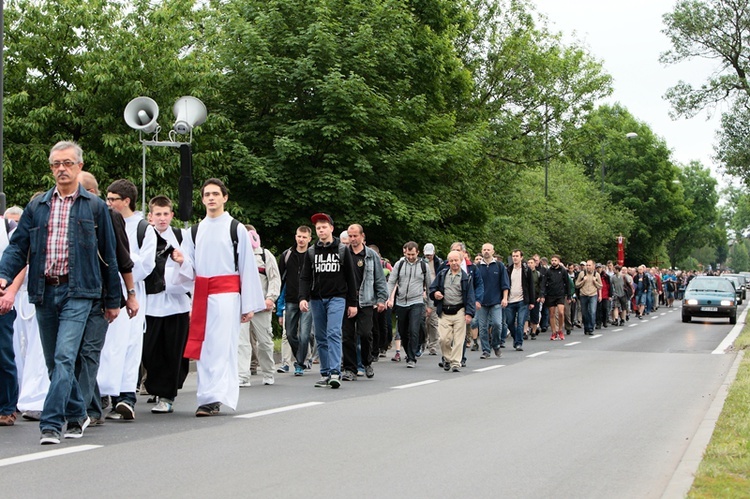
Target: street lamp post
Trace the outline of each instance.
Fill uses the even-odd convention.
[[[604,155],[605,151],[605,147],[609,142],[609,140],[605,140],[605,141],[601,143],[600,155],[601,167],[601,192],[604,193],[605,166]],[[638,134],[634,132],[625,133],[625,137],[630,140],[631,139],[638,137]]]

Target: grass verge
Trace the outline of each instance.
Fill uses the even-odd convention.
[[[709,444],[705,452],[688,497],[692,499],[715,498],[750,498],[750,354],[747,350],[750,345],[750,324],[749,322],[735,342],[734,349],[745,350],[745,355],[738,369],[737,377],[730,387],[728,395]]]

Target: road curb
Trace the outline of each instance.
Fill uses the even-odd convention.
[[[709,443],[731,386],[735,379],[741,362],[744,357],[744,351],[740,351],[737,355],[698,429],[675,471],[661,499],[681,499],[686,497],[692,485],[698,468],[703,458],[704,453]],[[743,312],[743,316],[747,314],[747,309]]]

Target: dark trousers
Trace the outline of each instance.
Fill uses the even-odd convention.
[[[373,332],[372,349],[371,353],[372,357],[377,357],[381,351],[387,351],[390,340],[388,333],[388,315],[391,314],[391,310],[387,309],[382,312],[373,311]]]
[[[189,360],[183,357],[189,326],[189,312],[163,317],[146,316],[146,332],[144,337],[142,361],[147,373],[147,377],[145,383],[147,392],[152,395],[174,400],[188,373]]]
[[[373,319],[373,307],[358,307],[358,311],[356,316],[352,318],[344,317],[342,326],[343,342],[343,365],[345,371],[350,371],[354,373],[358,371],[357,351],[358,337],[361,350],[361,359],[363,366],[369,366],[371,362]]]
[[[420,347],[419,337],[420,323],[424,315],[425,309],[424,304],[417,304],[406,307],[397,305],[395,308],[397,319],[397,325],[402,341],[402,348],[406,355],[408,361],[416,362],[417,358],[416,354]]]
[[[15,309],[11,309],[7,314],[0,315],[0,415],[7,415],[15,413],[19,395],[19,389],[13,344],[13,337],[14,331],[13,326],[16,315]]]

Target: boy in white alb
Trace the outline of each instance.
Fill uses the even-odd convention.
[[[197,396],[199,406],[196,412],[197,417],[217,415],[222,403],[236,410],[239,394],[238,371],[238,346],[240,323],[249,321],[254,313],[266,308],[254,254],[245,228],[223,210],[228,198],[228,191],[221,180],[213,178],[205,181],[201,189],[202,202],[206,207],[207,215],[183,242],[181,249],[172,252],[172,259],[180,265],[180,272],[175,274],[175,283],[195,280],[192,311],[185,357],[196,359],[198,377]]]

